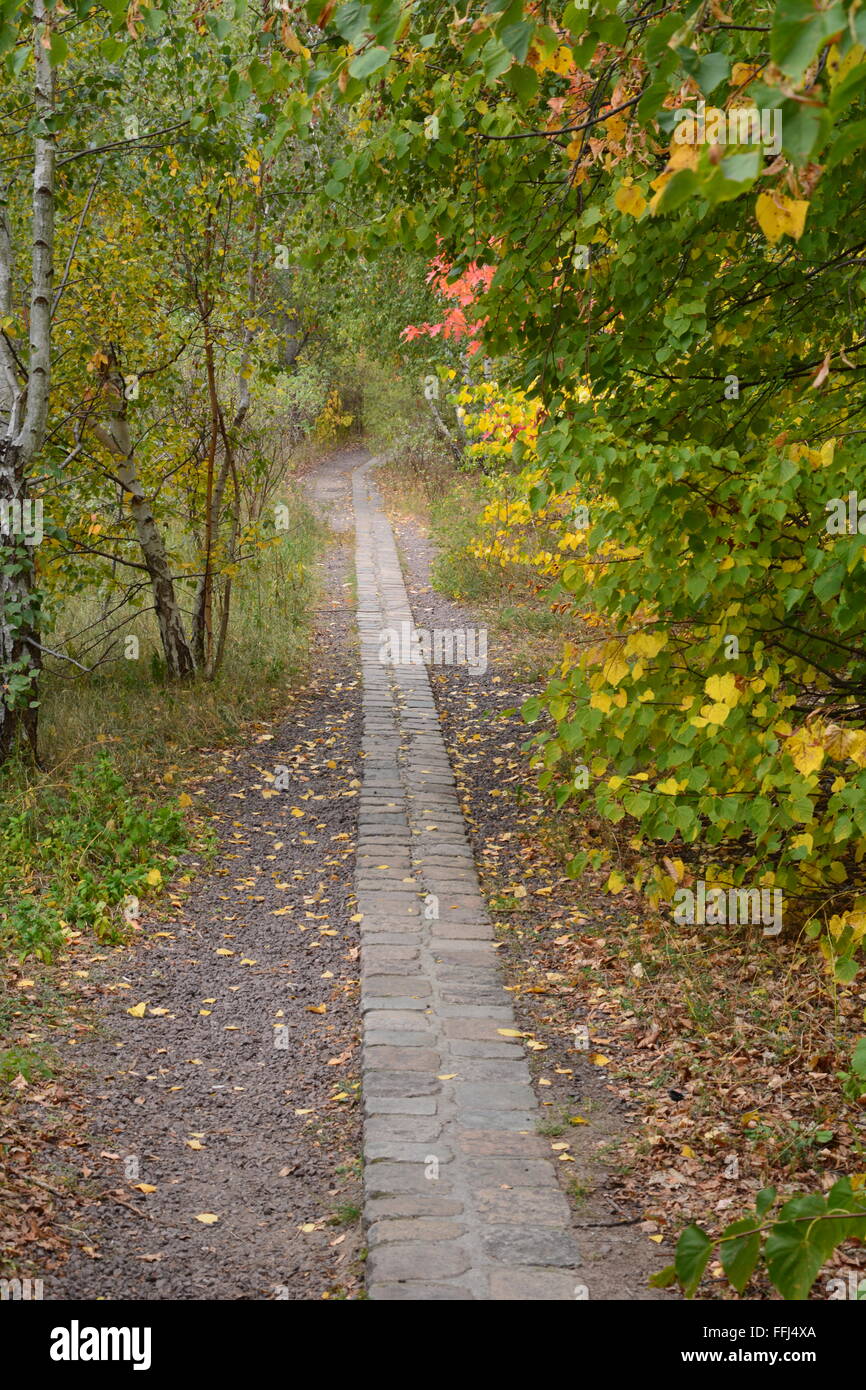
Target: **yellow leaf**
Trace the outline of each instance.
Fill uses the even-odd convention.
[[[201,1223],[207,1225],[212,1225],[218,1222],[220,1218],[218,1215],[211,1213],[199,1213],[193,1218]]]
[[[820,768],[824,759],[824,749],[820,742],[804,727],[785,740],[784,747],[791,757],[797,770],[806,777]]]
[[[626,645],[626,652],[643,658],[650,659],[656,656],[665,645],[667,641],[667,634],[661,633],[636,632],[628,638]]]
[[[606,665],[604,669],[604,674],[607,681],[612,685],[616,686],[629,672],[629,668],[628,663],[621,658],[617,657],[611,659]]]
[[[327,1013],[327,1006],[323,1004],[319,1005],[313,1006],[307,1006],[306,1011],[320,1015]]]
[[[143,1183],[133,1184],[136,1189],[146,1194],[155,1192],[157,1189],[155,1185],[142,1182]]]
[[[657,793],[667,795],[677,795],[680,789],[679,785],[675,779],[671,777],[658,783],[655,789]]]
[[[744,62],[738,62],[733,64],[730,81],[731,86],[739,88],[743,87],[754,79],[762,70],[762,65],[758,65]]]
[[[147,1004],[147,1001],[143,1001],[133,1006],[129,1007],[126,1011],[129,1015],[138,1018],[144,1017]]]
[[[723,703],[717,703],[715,704],[702,706],[701,711],[701,715],[707,724],[720,725],[724,724],[731,710],[731,706]]]
[[[219,956],[225,957],[234,956],[235,952],[229,949],[223,948],[218,948],[215,953]]]
[[[624,888],[626,880],[624,875],[619,871],[613,871],[608,878],[606,886],[606,890],[613,894],[618,894]]]
[[[512,1038],[519,1038],[523,1037],[523,1033],[519,1030],[503,1028],[500,1028],[496,1030],[499,1035]]]
[[[616,191],[614,199],[617,209],[621,212],[637,218],[641,216],[646,207],[646,200],[640,189],[632,185],[622,183]]]
[[[179,795],[178,801],[179,807],[186,808],[193,804],[192,798],[186,793],[184,792]]]
[[[783,195],[762,193],[758,196],[755,209],[757,221],[768,240],[774,244],[784,235],[788,235],[798,241],[802,235],[809,206],[808,201],[790,199]]]
[[[704,686],[705,691],[714,702],[730,706],[735,705],[739,699],[740,694],[733,674],[729,673],[723,676],[714,675],[708,678]]]
[[[193,1138],[186,1141],[186,1146],[193,1150],[198,1151],[204,1147],[198,1139]]]
[[[589,1056],[589,1061],[594,1065],[601,1067],[606,1066],[610,1064],[610,1059],[598,1053],[591,1053]]]

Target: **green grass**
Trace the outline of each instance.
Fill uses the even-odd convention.
[[[361,1219],[361,1209],[358,1205],[350,1203],[344,1203],[336,1207],[328,1220],[331,1225],[352,1225]]]
[[[99,941],[123,940],[124,924],[120,908],[127,898],[147,896],[172,874],[178,853],[188,841],[180,806],[151,804],[134,796],[106,752],[90,761],[74,765],[68,777],[56,778],[49,773],[28,776],[19,764],[6,770],[0,788],[0,945],[22,961],[30,955],[49,963],[73,932],[90,931]]]
[[[29,1083],[39,1078],[44,1078],[51,1075],[53,1070],[46,1055],[33,1049],[24,1048],[16,1045],[0,1051],[0,1085],[7,1084],[20,1075]]]

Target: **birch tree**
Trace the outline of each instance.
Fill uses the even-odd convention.
[[[51,329],[54,264],[55,186],[55,137],[50,125],[55,107],[55,76],[50,56],[51,22],[42,0],[32,0],[32,44],[34,61],[32,163],[32,185],[29,234],[29,330],[27,343],[9,333],[14,279],[22,272],[5,199],[0,205],[0,369],[3,394],[0,412],[0,678],[3,682],[0,703],[0,760],[6,759],[20,731],[25,731],[35,752],[36,742],[39,657],[39,599],[35,581],[34,532],[26,523],[33,518],[32,471],[44,439],[51,377]]]

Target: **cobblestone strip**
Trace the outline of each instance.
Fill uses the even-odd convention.
[[[362,937],[363,1080],[365,1100],[365,1218],[368,1228],[368,1292],[375,1300],[564,1300],[576,1297],[579,1257],[569,1229],[569,1211],[546,1146],[535,1132],[539,1113],[522,1045],[501,1031],[515,1029],[513,1012],[500,978],[493,940],[425,666],[381,663],[383,632],[413,621],[392,532],[367,473],[373,461],[354,471],[353,485],[357,546],[358,616],[363,674],[364,768],[360,806],[356,885]]]

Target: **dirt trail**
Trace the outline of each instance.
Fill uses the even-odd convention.
[[[358,958],[351,895],[358,796],[360,706],[349,547],[338,541],[326,557],[309,681],[282,724],[262,728],[251,748],[212,752],[212,772],[187,790],[212,817],[220,848],[212,870],[201,867],[174,921],[147,921],[134,953],[118,952],[101,968],[100,1030],[77,1050],[86,1072],[86,1123],[91,1143],[83,1157],[85,1193],[107,1195],[72,1216],[79,1237],[61,1275],[46,1280],[46,1299],[310,1299],[355,1296],[360,1285],[359,1244]],[[338,530],[351,526],[350,469],[365,456],[347,451],[332,458],[308,483],[313,497]],[[289,768],[289,788],[274,794],[267,778],[280,766]],[[127,1009],[147,1000],[144,1017],[130,1017]]]

